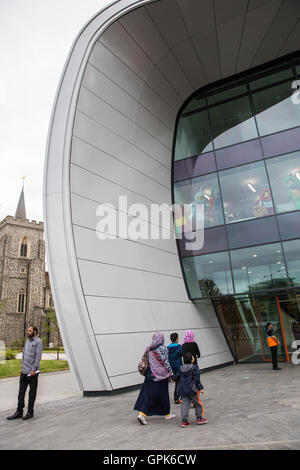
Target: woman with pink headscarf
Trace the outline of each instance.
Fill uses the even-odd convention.
[[[183,354],[187,353],[188,352],[192,354],[195,360],[194,365],[198,366],[197,359],[200,358],[200,351],[198,346],[195,340],[194,334],[192,330],[187,330],[184,335],[184,341],[182,345]]]

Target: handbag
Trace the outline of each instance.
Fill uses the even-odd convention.
[[[141,375],[145,376],[147,368],[148,368],[149,362],[149,351],[146,351],[143,356],[141,360],[138,364],[138,370]]]

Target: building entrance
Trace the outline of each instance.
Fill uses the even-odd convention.
[[[280,344],[278,348],[278,361],[290,361],[292,354],[297,348],[297,340],[299,343],[298,348],[300,348],[300,294],[292,294],[287,292],[273,295],[257,295],[233,296],[214,300],[215,309],[233,355],[237,362],[271,362],[271,356],[267,341],[266,326],[268,322],[272,322],[274,334],[279,340]]]

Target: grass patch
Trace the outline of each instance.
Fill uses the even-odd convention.
[[[5,364],[0,364],[0,379],[3,378],[15,377],[21,374],[21,360],[19,359],[7,360]],[[69,370],[68,361],[58,360],[60,361],[54,360],[41,360],[40,365],[40,371],[41,373],[58,371],[63,370]]]

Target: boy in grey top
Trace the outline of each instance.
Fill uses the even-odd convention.
[[[23,420],[26,420],[32,418],[34,413],[34,404],[36,396],[38,381],[38,376],[43,347],[42,342],[37,336],[38,329],[34,326],[29,326],[27,334],[28,338],[25,344],[22,357],[22,371],[20,375],[18,403],[17,410],[14,415],[7,417],[8,420],[18,419],[23,417],[23,409],[25,405],[24,399],[28,384],[30,389],[29,392],[28,411]]]

